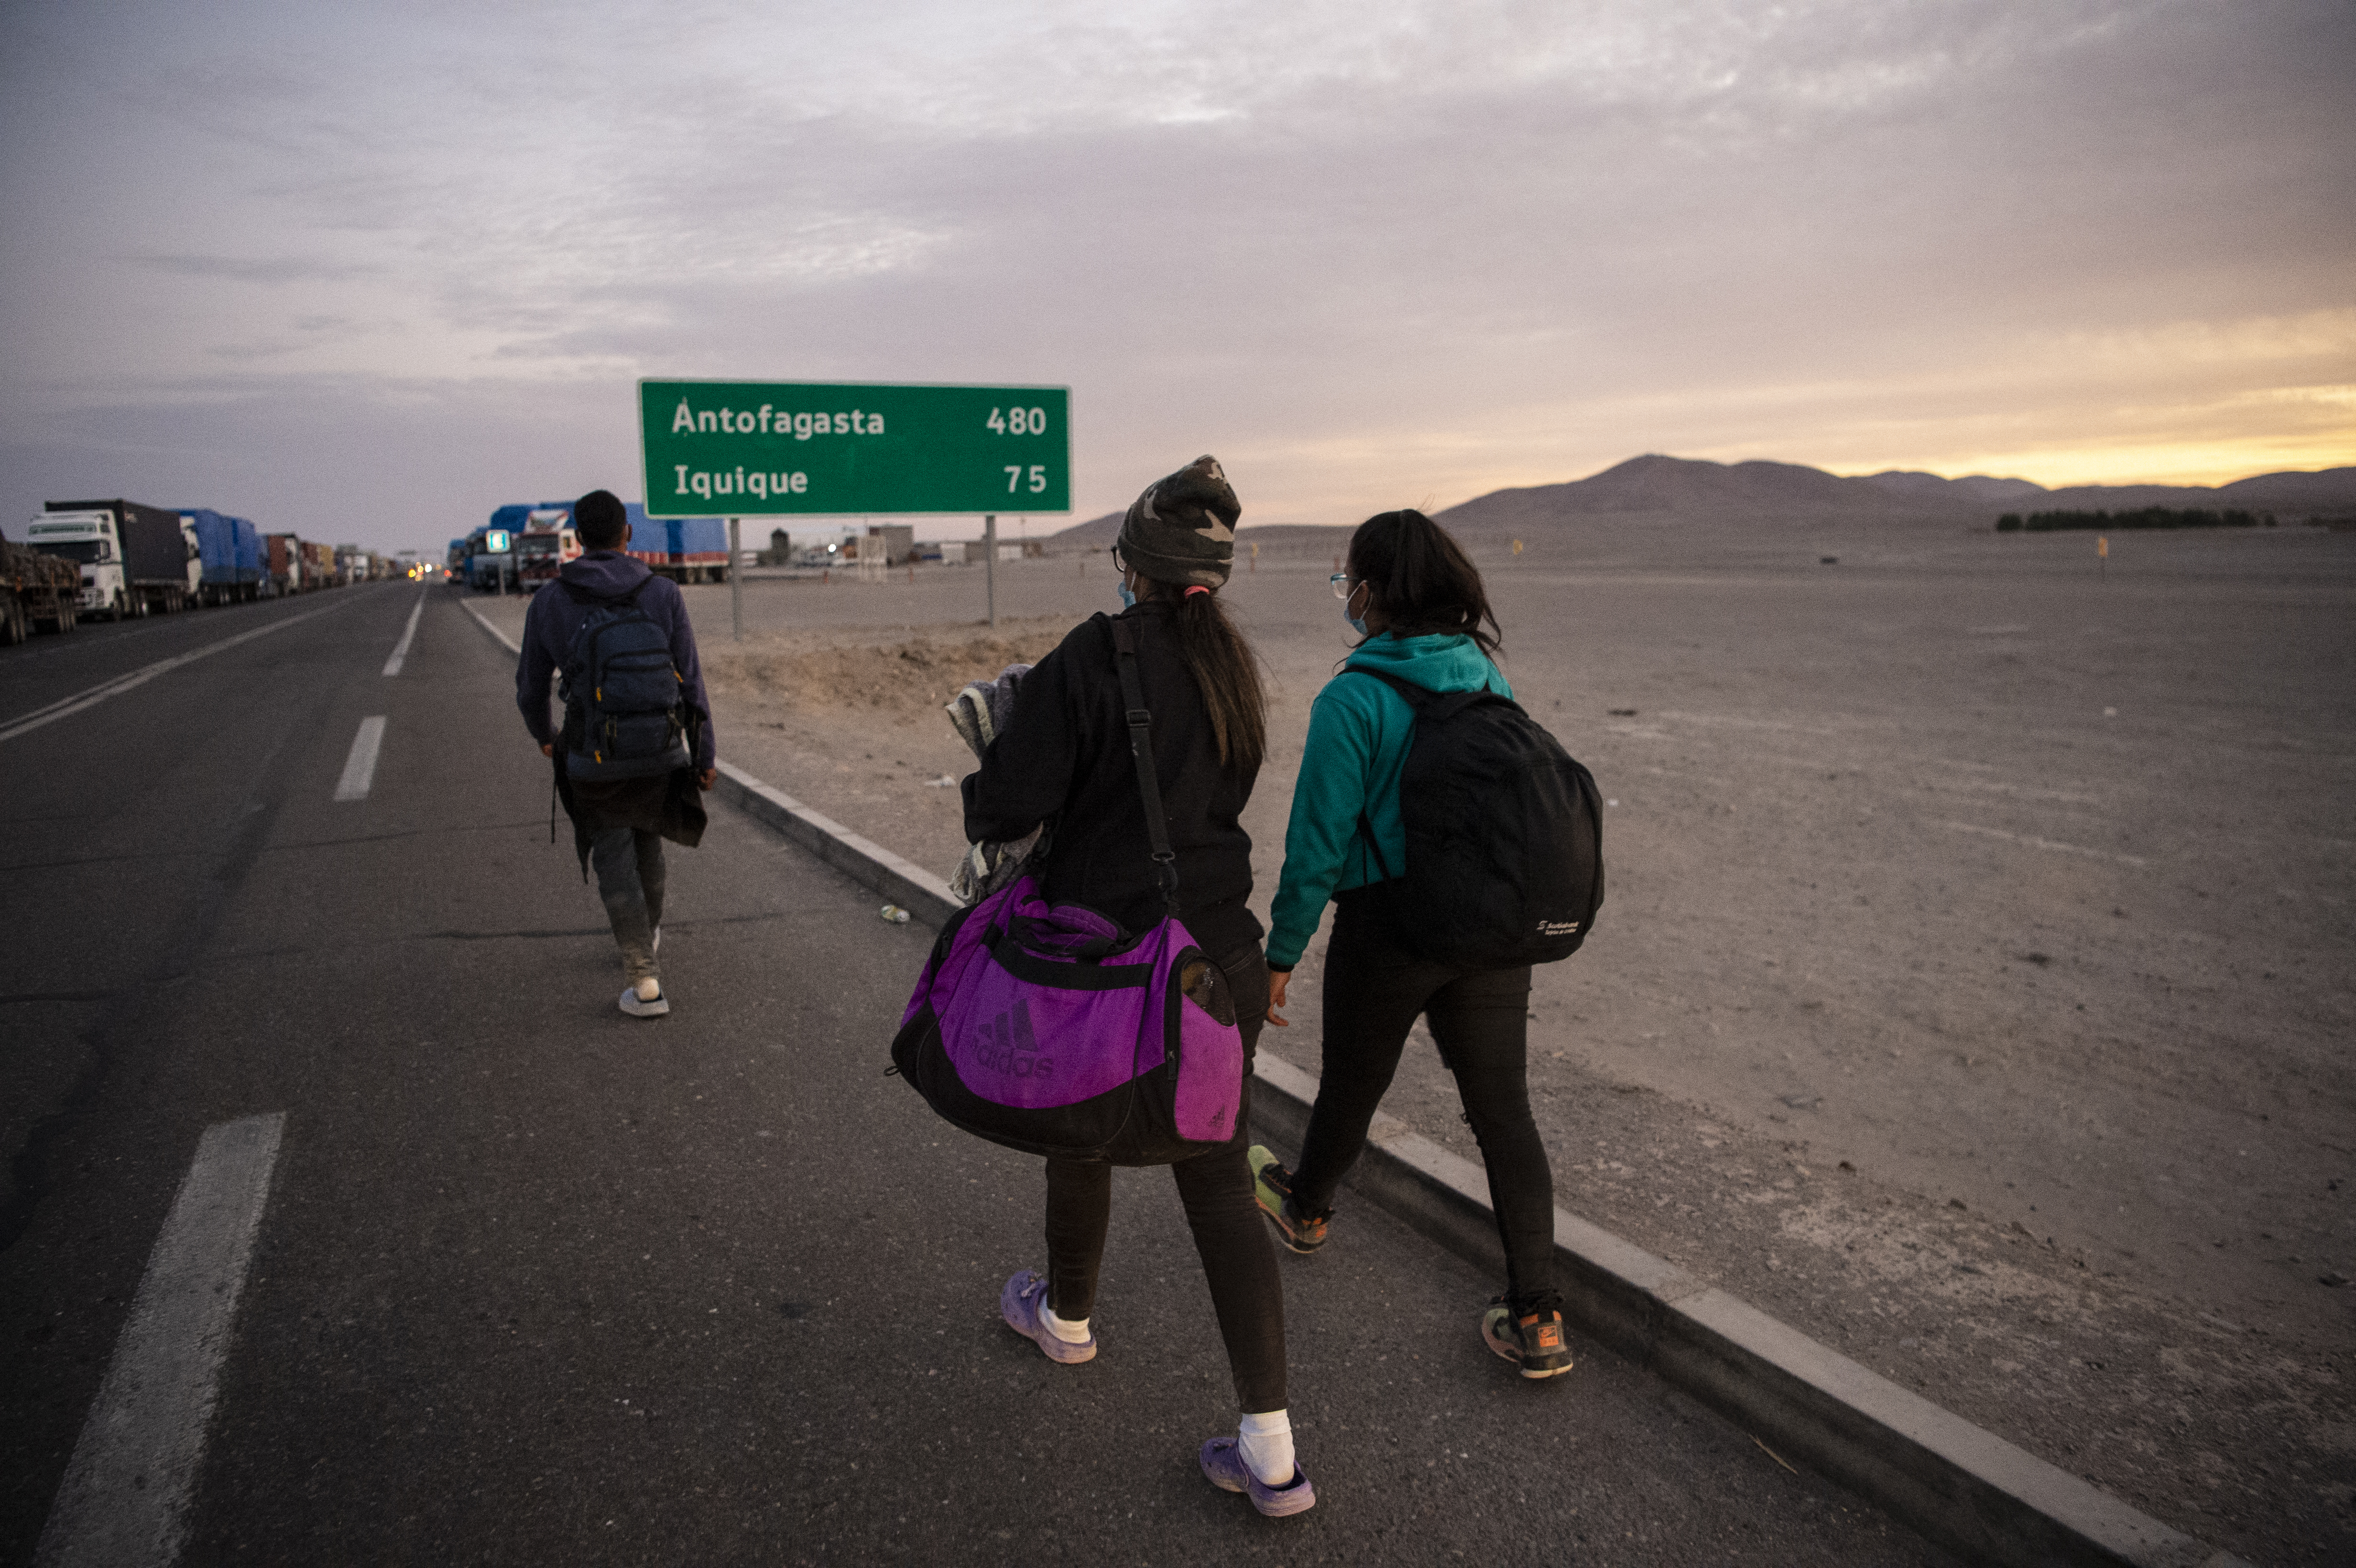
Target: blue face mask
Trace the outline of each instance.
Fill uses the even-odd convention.
[[[1135,606],[1137,600],[1124,579],[1116,581],[1116,590],[1125,610]]]
[[[1355,633],[1363,638],[1369,635],[1368,627],[1362,617],[1350,613],[1349,603],[1345,599],[1344,605],[1344,613],[1345,621]]]

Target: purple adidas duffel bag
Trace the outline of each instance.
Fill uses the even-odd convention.
[[[1031,1153],[1127,1165],[1170,1164],[1226,1142],[1236,1133],[1243,1090],[1243,1043],[1227,980],[1173,914],[1142,934],[1130,934],[1097,911],[1076,905],[1047,905],[1028,875],[954,917],[937,938],[891,1049],[896,1069],[945,1120],[973,1135]]]

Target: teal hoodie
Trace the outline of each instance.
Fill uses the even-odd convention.
[[[1407,844],[1398,800],[1399,777],[1414,736],[1414,709],[1384,681],[1343,673],[1332,679],[1315,699],[1287,832],[1284,862],[1271,912],[1266,960],[1279,969],[1294,965],[1319,924],[1326,902],[1336,893],[1403,874]],[[1348,657],[1344,669],[1375,668],[1440,693],[1488,689],[1511,699],[1511,687],[1470,635],[1436,635],[1400,639],[1387,633],[1366,641]],[[1360,826],[1362,814],[1375,837],[1372,849]]]

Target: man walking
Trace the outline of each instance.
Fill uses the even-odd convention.
[[[622,501],[602,488],[582,497],[573,508],[573,526],[586,553],[562,567],[556,581],[534,597],[527,615],[517,677],[517,699],[529,731],[555,765],[555,786],[572,819],[584,878],[593,865],[628,982],[617,1003],[630,1016],[652,1019],[669,1012],[658,965],[666,874],[662,838],[695,847],[707,820],[697,795],[715,782],[715,746],[693,633],[678,586],[622,552],[630,527]],[[552,677],[562,674],[562,729],[550,725],[549,699]]]

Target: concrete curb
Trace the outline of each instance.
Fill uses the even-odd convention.
[[[2086,1482],[1910,1392],[1682,1270],[1558,1207],[1555,1246],[1568,1316],[1581,1330],[1933,1539],[1978,1561],[2012,1565],[2097,1564],[2152,1568],[2250,1568],[2244,1562],[2165,1525]],[[1502,1255],[1483,1170],[1380,1114],[1348,1185],[1437,1243],[1502,1275]],[[714,793],[937,930],[960,906],[942,880],[723,761]],[[1273,1140],[1297,1150],[1317,1093],[1317,1078],[1262,1050],[1256,1060],[1255,1119]],[[469,605],[468,613],[510,653],[516,646]]]
[[[776,790],[722,759],[712,792],[824,860],[910,912],[913,917],[937,929],[960,906],[945,882],[908,861]]]
[[[1569,1317],[1586,1333],[1931,1537],[1979,1561],[2016,1565],[2099,1564],[2154,1568],[2249,1568],[2245,1563],[2166,1526],[2075,1477],[1883,1378],[1721,1290],[1558,1207],[1555,1242]],[[1348,1185],[1423,1235],[1503,1276],[1502,1253],[1483,1169],[1381,1114]],[[940,880],[723,762],[716,791],[937,929],[961,906]],[[1272,1139],[1297,1150],[1317,1093],[1317,1078],[1263,1050],[1256,1058],[1255,1120]]]
[[[498,629],[472,604],[461,600],[460,606],[491,638],[510,654],[519,656],[521,651],[519,644]]]

